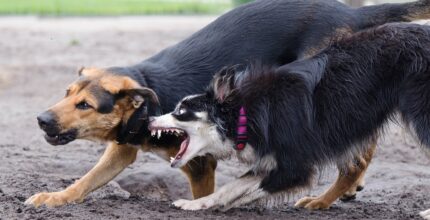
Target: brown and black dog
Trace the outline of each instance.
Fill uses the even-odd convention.
[[[152,137],[147,127],[149,116],[172,111],[179,100],[187,95],[201,93],[209,83],[214,73],[225,66],[248,63],[253,60],[261,60],[262,65],[274,66],[289,63],[312,55],[328,45],[333,39],[356,31],[390,22],[430,18],[430,0],[423,0],[402,4],[387,4],[353,9],[335,0],[259,0],[234,9],[183,41],[134,66],[105,68],[85,68],[80,71],[80,78],[70,86],[64,99],[38,117],[39,126],[46,132],[45,139],[50,143],[56,145],[66,144],[76,139],[101,140],[110,143],[97,165],[84,176],[63,191],[37,194],[29,198],[25,203],[35,205],[59,206],[70,203],[83,201],[86,195],[110,181],[135,160],[138,149],[155,152],[167,160],[179,151],[183,135],[174,130],[167,131],[161,138]],[[326,193],[316,198],[305,198],[299,205],[310,209],[327,208],[338,198],[345,194],[350,197],[355,195],[356,189],[362,187],[364,173],[372,157],[374,145],[372,145],[366,154],[357,156],[356,161],[352,161],[350,171],[340,174],[338,180]],[[183,170],[189,179],[194,199],[213,193],[216,162],[211,156],[195,158]]]

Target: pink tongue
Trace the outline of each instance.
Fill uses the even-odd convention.
[[[180,149],[175,158],[176,159],[181,159],[184,153],[186,152],[188,143],[188,139],[185,139],[181,144]]]

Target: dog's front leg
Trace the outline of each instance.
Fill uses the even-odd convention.
[[[138,149],[122,145],[121,146],[114,143],[111,143],[107,148],[97,164],[88,173],[64,190],[57,192],[44,192],[36,194],[27,199],[25,203],[37,207],[44,205],[51,207],[59,206],[76,202],[82,202],[87,194],[106,184],[122,171],[129,165],[135,161]]]
[[[430,209],[426,210],[428,211],[424,211],[419,214],[425,219],[428,220],[430,220]]]
[[[248,195],[254,196],[253,192],[259,187],[263,177],[247,175],[227,184],[214,193],[208,196],[199,199],[193,200],[178,200],[173,203],[173,205],[179,208],[186,210],[196,210],[207,209],[215,207],[228,207],[232,203],[236,201],[242,201],[241,199],[244,195]],[[247,196],[243,201],[248,201]]]
[[[184,166],[180,169],[187,175],[189,181],[191,190],[193,197],[193,199],[197,199],[202,197],[207,196],[213,193],[215,188],[215,170],[217,165],[217,161],[210,155],[205,155],[207,156],[197,157],[192,159]]]

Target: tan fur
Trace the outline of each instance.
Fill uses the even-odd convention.
[[[192,160],[180,169],[187,175],[189,181],[192,194],[195,199],[201,198],[209,195],[213,193],[215,189],[215,171],[217,164],[216,160],[212,156],[208,156],[203,159],[196,158]],[[205,163],[201,163],[202,159]]]
[[[335,34],[329,37],[324,38],[320,41],[319,45],[309,48],[308,48],[305,50],[305,54],[303,54],[304,58],[308,58],[312,57],[316,55],[329,45],[332,42],[334,42],[347,36],[352,34],[353,32],[354,31],[350,28],[337,28],[334,32]]]
[[[408,14],[405,16],[403,17],[407,20],[412,21],[419,20],[430,19],[430,10],[428,6],[426,5],[421,5],[418,3],[414,3],[416,7],[412,7],[408,10]]]
[[[303,207],[307,209],[327,209],[339,198],[348,192],[353,191],[355,196],[355,192],[358,185],[362,184],[362,181],[364,181],[364,175],[366,170],[370,163],[374,153],[376,146],[376,139],[369,149],[361,156],[356,159],[358,163],[356,164],[350,164],[347,173],[340,172],[338,177],[336,181],[326,192],[321,195],[317,197],[305,197],[299,200],[295,205],[297,207]]]
[[[192,193],[193,198],[197,199],[211,194],[215,191],[215,170],[217,166],[217,162],[212,156],[208,155],[203,157],[198,157],[191,160],[184,166],[181,169],[187,177],[190,185],[190,189]],[[148,143],[142,147],[142,151],[149,151],[154,153],[158,155],[167,161],[169,161],[171,157],[175,157],[179,150],[178,146],[174,146],[168,147],[164,146],[163,148],[158,147],[153,149]]]
[[[137,149],[132,147],[124,146],[120,146],[112,142],[106,149],[103,155],[95,166],[85,175],[63,191],[49,193],[45,192],[34,195],[27,200],[26,203],[31,204],[37,207],[44,205],[51,207],[60,206],[69,203],[78,203],[83,201],[87,194],[106,184],[121,172],[129,165],[135,161],[137,153]]]
[[[115,144],[116,128],[121,121],[126,121],[131,116],[135,109],[136,105],[130,97],[126,97],[117,101],[112,112],[107,114],[101,114],[93,109],[82,111],[76,109],[76,105],[84,100],[94,107],[97,107],[99,103],[91,93],[90,86],[99,86],[112,94],[116,94],[122,90],[135,89],[140,88],[139,84],[130,78],[122,76],[113,75],[101,69],[91,68],[83,68],[80,72],[82,76],[75,82],[71,84],[67,90],[67,96],[49,109],[56,114],[58,122],[62,131],[66,131],[72,128],[78,129],[78,139],[99,140],[110,142],[103,155],[95,166],[85,175],[73,184],[62,191],[49,193],[45,192],[36,194],[29,198],[25,203],[38,207],[44,205],[52,207],[64,205],[70,203],[82,202],[88,194],[109,182],[131,164],[135,161],[138,149],[129,146]],[[215,175],[216,161],[211,157],[203,157],[192,160],[182,169],[188,178],[190,183],[192,193],[194,198],[199,198],[213,193],[215,186]],[[179,146],[165,146],[161,147],[157,147],[158,154],[167,160],[179,151]],[[144,143],[140,148],[145,151],[153,151],[153,146]]]

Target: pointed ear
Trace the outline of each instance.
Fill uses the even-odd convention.
[[[317,57],[311,58],[304,60],[296,61],[279,68],[283,70],[289,74],[292,75],[298,76],[303,79],[307,86],[309,90],[314,90],[321,80],[324,74],[328,59],[326,56],[321,56]]]
[[[232,93],[234,89],[235,83],[236,68],[234,67],[225,67],[219,72],[215,75],[211,83],[210,88],[213,90],[215,98],[220,102],[224,102],[227,97]]]

